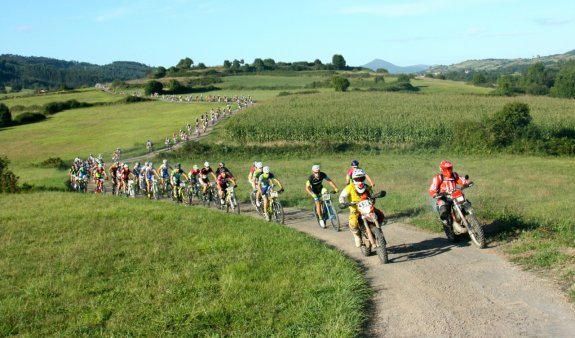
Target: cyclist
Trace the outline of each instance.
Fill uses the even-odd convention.
[[[152,141],[148,139],[146,143],[146,146],[148,153],[153,151],[153,145]]]
[[[119,174],[119,179],[120,177],[119,184],[119,191],[123,191],[125,195],[126,193],[127,195],[127,184],[130,177],[131,176],[133,176],[128,164],[124,164],[122,168],[120,169]]]
[[[139,161],[137,162],[136,162],[132,170],[132,172],[137,182],[138,187],[141,189],[143,189],[143,184],[144,180],[143,171],[144,168],[141,165]],[[145,167],[147,164],[146,162]]]
[[[250,173],[248,176],[248,180],[252,186],[252,191],[256,193],[256,204],[259,208],[260,202],[259,198],[257,198],[258,194],[257,192],[258,190],[257,186],[258,180],[258,179],[263,172],[263,168],[264,166],[262,162],[254,162],[253,172],[250,168]]]
[[[213,169],[210,167],[210,163],[206,161],[204,164],[204,167],[200,170],[199,181],[202,186],[202,193],[205,194],[208,186],[210,185],[209,176],[211,174],[215,181],[217,178],[214,173]]]
[[[234,176],[230,175],[228,171],[224,170],[222,170],[216,179],[216,183],[218,188],[218,194],[220,198],[220,204],[223,205],[225,204],[225,197],[226,189],[231,183],[234,187],[237,185],[236,180],[232,177]]]
[[[218,165],[218,167],[215,172],[216,177],[220,175],[221,173],[221,172],[225,171],[229,177],[230,176],[233,177],[233,175],[230,170],[226,167],[224,162],[220,162]]]
[[[352,175],[353,171],[357,169],[361,169],[359,166],[359,161],[357,160],[352,160],[351,163],[351,167],[347,170],[345,178],[345,184],[347,185],[351,183],[352,183]],[[375,184],[373,182],[369,175],[365,174],[367,180],[372,188],[373,188]]]
[[[342,191],[339,197],[340,208],[344,208],[347,201],[358,202],[368,199],[372,193],[371,187],[364,183],[366,179],[366,175],[364,169],[355,169],[352,174],[352,183],[348,184]],[[355,244],[358,248],[363,245],[359,228],[359,219],[361,215],[356,205],[350,205],[349,208],[350,213],[349,218],[349,227],[354,237]],[[384,218],[384,214],[379,209],[373,208],[376,214],[380,223],[383,224]]]
[[[109,166],[108,172],[110,175],[112,179],[113,189],[111,190],[116,191],[115,189],[117,188],[118,184],[117,180],[118,178],[117,174],[120,167],[119,163],[118,161],[114,161],[110,167]]]
[[[176,167],[173,171],[172,169],[171,177],[171,181],[173,189],[173,195],[178,201],[182,200],[178,193],[179,186],[181,182],[182,176],[185,180],[189,180],[188,176],[185,174],[184,170],[181,169],[181,164],[177,162]]]
[[[100,179],[103,178],[107,180],[109,178],[108,177],[103,165],[102,164],[98,164],[94,171],[93,176],[94,174],[94,178],[96,185],[96,192],[100,192],[98,188],[98,184]]]
[[[146,181],[146,189],[148,194],[148,198],[152,198],[152,192],[151,190],[153,177],[159,178],[159,176],[157,172],[153,166],[153,162],[149,162],[147,167],[144,169],[144,173]]]
[[[267,194],[274,181],[281,189],[277,191],[281,193],[284,191],[283,186],[281,183],[270,170],[270,166],[263,166],[262,173],[257,180],[257,186],[258,192],[256,196],[256,201],[261,197],[263,198],[264,214],[266,220],[270,220],[271,215],[267,214],[269,202]]]
[[[321,197],[323,186],[323,180],[326,180],[333,190],[337,193],[338,189],[335,183],[330,179],[328,175],[321,171],[320,170],[320,165],[312,165],[312,173],[306,182],[306,192],[314,199],[316,214],[319,220],[320,226],[323,228],[325,228],[324,216],[322,212],[321,201]]]
[[[160,184],[161,182],[162,189],[166,190],[167,188],[167,183],[170,182],[170,170],[172,170],[173,169],[166,159],[164,159],[162,165],[158,168],[159,170]]]

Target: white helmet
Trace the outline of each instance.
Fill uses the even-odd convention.
[[[166,164],[168,162],[167,159],[163,159],[163,164]]]
[[[204,161],[204,167],[210,167],[210,163],[206,161],[205,163]]]
[[[320,170],[320,165],[316,165],[318,164],[312,166],[312,171],[315,172],[319,172]]]
[[[355,188],[356,191],[361,194],[361,193],[365,192],[366,188],[366,184],[364,183],[366,176],[365,171],[362,169],[355,169],[352,174],[352,178]]]
[[[258,170],[259,169],[263,167],[263,163],[261,162],[256,162],[255,166]]]
[[[270,173],[270,167],[268,166],[264,166],[263,169],[263,173],[267,174]]]

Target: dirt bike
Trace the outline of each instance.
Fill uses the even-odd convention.
[[[384,190],[367,199],[357,202],[340,203],[340,207],[347,207],[351,205],[356,205],[360,213],[359,220],[359,228],[363,243],[364,243],[360,248],[364,256],[369,256],[371,253],[371,249],[374,248],[381,262],[385,265],[388,261],[387,243],[383,234],[382,228],[387,222],[385,219],[381,225],[380,223],[374,209],[375,199],[385,197],[386,193]]]
[[[285,215],[281,204],[278,198],[279,192],[274,190],[271,185],[266,194],[268,201],[268,208],[267,213],[269,216],[269,221],[273,221],[277,223],[284,224],[285,222]],[[261,205],[263,208],[263,201]]]
[[[452,227],[444,226],[444,230],[448,238],[453,242],[457,242],[457,236],[468,233],[474,244],[481,248],[485,248],[486,243],[482,224],[480,222],[474,213],[472,205],[466,198],[462,191],[463,190],[472,186],[472,184],[461,187],[448,192],[438,194],[438,198],[443,198],[451,204],[450,221]],[[468,177],[466,174],[465,178],[467,181]]]
[[[327,227],[328,221],[329,221],[334,231],[338,232],[340,229],[340,223],[339,218],[337,212],[334,207],[331,200],[331,194],[336,192],[329,192],[324,188],[321,193],[320,200],[322,213],[324,222]],[[313,211],[315,216],[319,227],[321,227],[320,223],[320,219],[316,212],[315,204],[314,202]]]
[[[225,204],[226,212],[230,212],[230,210],[235,213],[239,214],[240,212],[240,208],[234,191],[235,187],[233,186],[229,186],[226,188],[225,199]]]

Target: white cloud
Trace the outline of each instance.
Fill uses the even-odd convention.
[[[28,32],[32,30],[32,28],[28,25],[21,25],[17,27],[17,30],[20,32]]]
[[[129,10],[125,8],[120,8],[113,10],[98,16],[94,19],[97,22],[103,22],[113,20],[124,17],[125,15],[129,13]]]
[[[533,20],[535,21],[534,22],[542,26],[565,26],[575,21],[573,19],[553,18],[537,18]]]

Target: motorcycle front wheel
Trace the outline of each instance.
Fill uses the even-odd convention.
[[[371,230],[375,238],[376,244],[377,242],[377,248],[376,246],[375,250],[381,262],[384,264],[388,263],[388,254],[387,250],[386,241],[382,232],[381,229],[378,228],[374,226]]]
[[[469,225],[468,232],[472,241],[480,248],[485,248],[486,245],[484,233],[482,225],[474,214],[470,214],[466,216]]]

